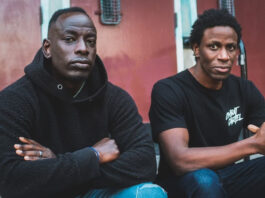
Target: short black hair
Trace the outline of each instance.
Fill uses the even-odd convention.
[[[60,9],[55,12],[54,13],[51,18],[49,22],[48,29],[49,32],[51,25],[57,21],[58,17],[62,15],[62,14],[74,12],[79,12],[84,14],[90,18],[88,14],[87,14],[85,10],[79,7],[72,7],[68,8]]]
[[[195,44],[196,44],[200,45],[203,35],[204,31],[208,28],[211,28],[217,26],[228,26],[234,29],[238,37],[238,45],[241,39],[241,27],[234,16],[233,16],[225,9],[210,9],[205,11],[204,12],[201,16],[200,14],[198,18],[193,24],[190,36],[190,39],[189,39],[191,47]]]

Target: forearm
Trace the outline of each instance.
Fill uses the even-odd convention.
[[[173,156],[170,164],[177,175],[180,175],[192,171],[199,169],[204,168],[218,169],[235,162],[249,155],[257,153],[257,150],[255,144],[254,137],[252,137],[227,145],[223,146],[194,148],[194,147],[188,148],[190,147],[183,148],[181,152],[180,150],[174,158]]]
[[[131,149],[124,152],[119,156],[119,158],[112,162],[101,165],[100,170],[101,176],[92,182],[93,187],[101,188],[108,187],[124,187],[140,183],[154,180],[156,171],[156,164],[154,151],[152,145],[144,145],[146,146]]]
[[[26,161],[19,159],[15,156],[12,157],[13,159],[6,157],[1,152],[1,159],[0,166],[1,170],[0,183],[1,193],[3,197],[47,197],[62,193],[72,187],[80,185],[98,176],[99,172],[98,160],[97,159],[93,152],[89,150],[80,150],[73,153],[66,153],[62,155],[58,155],[56,158],[50,159],[31,161]],[[86,152],[86,156],[82,156]]]

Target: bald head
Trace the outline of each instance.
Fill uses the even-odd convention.
[[[94,24],[90,17],[86,14],[85,14],[78,12],[66,12],[68,13],[61,14],[53,24],[52,22],[50,28],[48,31],[48,39],[51,39],[56,32],[58,33],[62,31],[67,31],[67,30],[75,27],[76,26],[84,26],[96,33],[96,29]]]
[[[77,12],[82,13],[86,15],[90,18],[84,9],[83,9],[79,7],[69,7],[71,8],[60,9],[55,12],[54,13],[51,18],[49,22],[48,28],[48,32],[50,29],[52,24],[56,22],[59,17],[60,16],[64,14],[70,13],[73,12]]]

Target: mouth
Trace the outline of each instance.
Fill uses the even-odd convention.
[[[91,62],[87,59],[76,59],[71,61],[70,60],[70,65],[73,69],[82,70],[87,70],[92,66]]]
[[[214,69],[215,70],[219,73],[226,73],[230,72],[232,67],[230,66],[215,66]]]

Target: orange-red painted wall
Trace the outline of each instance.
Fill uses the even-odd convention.
[[[99,1],[71,0],[71,6],[79,6],[84,8],[91,16],[96,26],[98,33],[98,41],[97,46],[99,55],[105,64],[110,81],[126,90],[132,95],[145,122],[148,122],[148,113],[150,105],[150,97],[153,84],[160,79],[176,73],[176,53],[174,31],[174,11],[173,0],[121,0],[122,16],[121,24],[114,26],[110,26],[102,25],[99,20],[99,16],[94,13],[99,9]]]
[[[245,0],[235,0],[235,10],[236,16],[241,25],[243,29],[242,34],[243,34],[242,38],[245,44],[247,54],[248,72],[248,78],[255,83],[255,84],[265,97],[265,47],[264,49],[265,43],[265,38],[264,34],[265,30],[265,0],[257,0],[253,1]]]
[[[218,8],[218,0],[197,0],[197,12],[198,14],[202,14],[204,11],[204,10],[212,8]]]
[[[39,17],[40,15],[39,10],[40,4],[40,0],[5,0],[0,2],[0,33],[1,37],[0,48],[0,90],[1,90],[10,84],[15,81],[24,74],[24,67],[31,62],[36,52],[41,46],[41,34],[40,21]]]
[[[242,39],[245,45],[247,54],[248,75],[248,79],[254,82],[254,83],[258,88],[265,97],[265,52],[264,48],[265,44],[265,39],[264,35],[265,29],[265,0],[257,0],[253,1],[245,0],[234,0],[235,6],[235,14],[237,19],[242,27]],[[201,14],[205,9],[214,8],[218,7],[218,0],[197,0],[198,14]],[[240,69],[238,65],[233,68],[233,73],[237,75],[241,74],[240,73]]]

